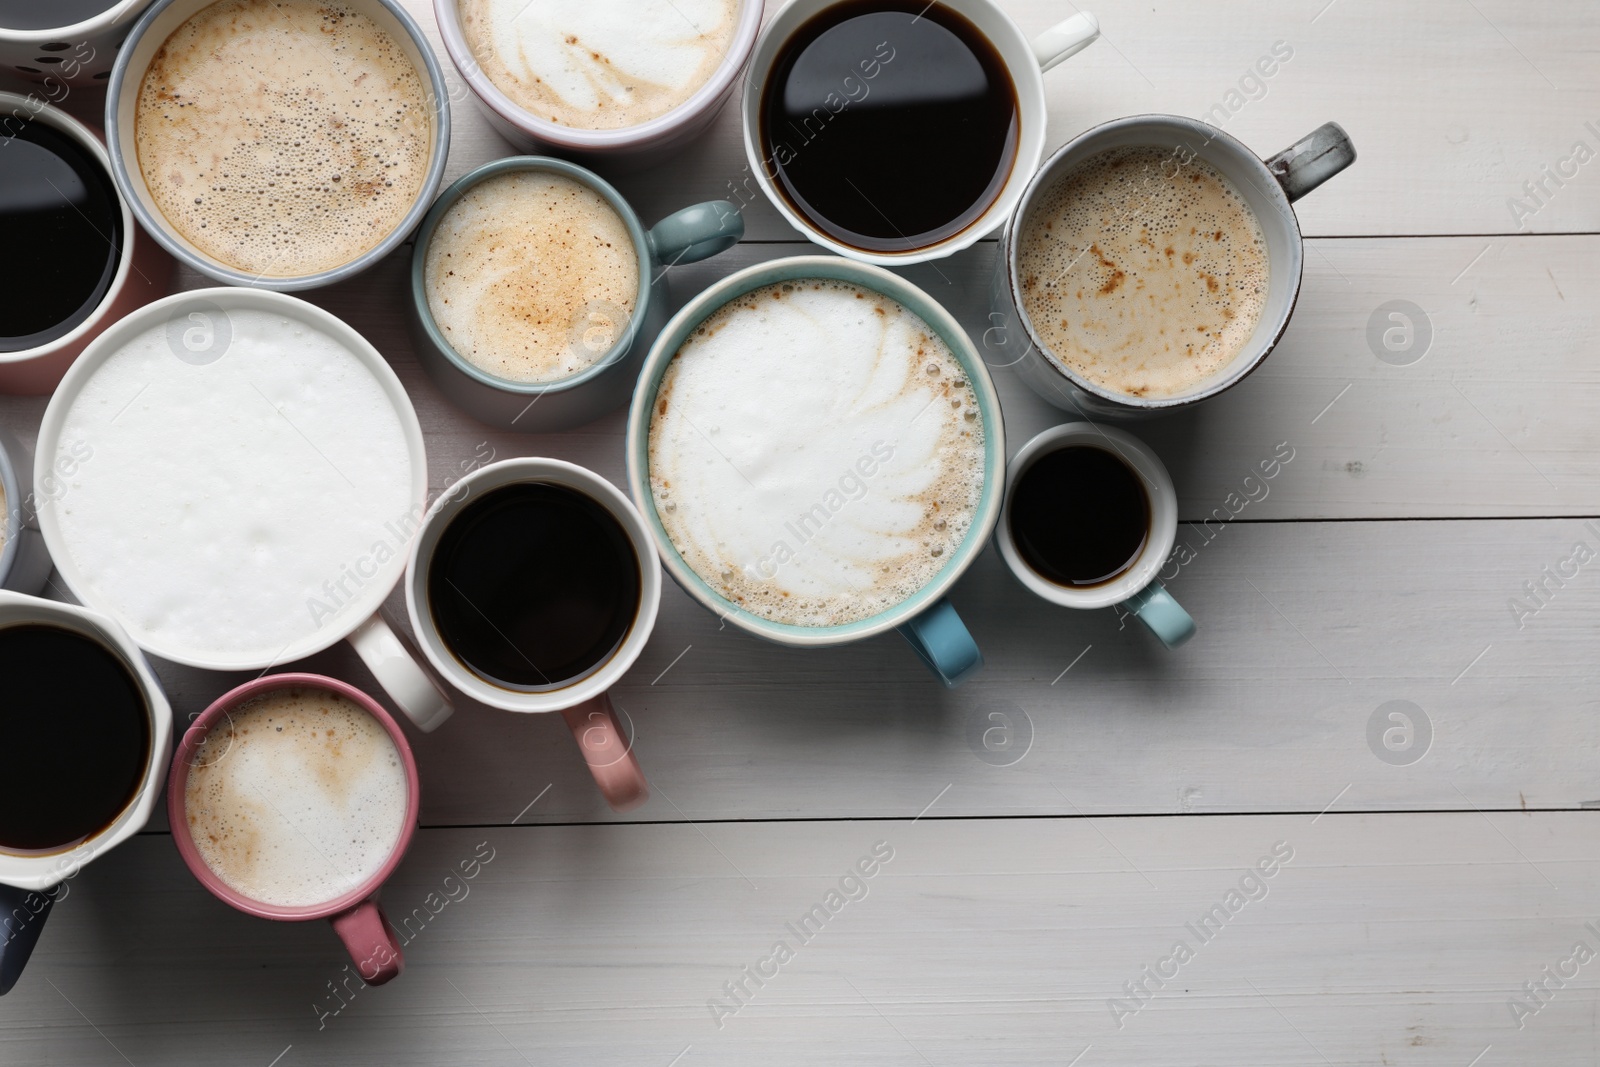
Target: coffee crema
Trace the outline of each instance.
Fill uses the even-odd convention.
[[[1016,255],[1023,308],[1050,358],[1098,386],[1133,396],[1159,398],[1182,394],[1228,366],[1248,344],[1263,313],[1270,284],[1270,256],[1260,223],[1245,199],[1219,170],[1198,157],[1182,161],[1169,148],[1143,146],[1110,149],[1076,164],[1034,200],[1021,224]]]
[[[385,388],[356,354],[316,326],[261,309],[222,309],[196,302],[189,311],[134,335],[98,367],[65,411],[56,461],[71,462],[64,490],[51,501],[65,553],[76,566],[80,594],[121,619],[147,647],[215,659],[276,661],[287,648],[312,640],[321,627],[350,619],[346,606],[367,596],[372,582],[396,579],[421,513],[411,493],[412,461],[405,432]],[[94,464],[79,463],[67,441],[94,441]]]
[[[706,318],[685,341],[667,367],[656,392],[649,430],[649,478],[655,510],[681,559],[722,598],[772,622],[809,627],[835,626],[876,616],[909,598],[933,580],[962,544],[981,501],[985,475],[985,428],[975,392],[955,354],[925,321],[895,300],[846,281],[799,279],[765,286],[734,299]]]
[[[430,314],[450,345],[466,360],[495,377],[520,382],[549,382],[572,376],[603,358],[626,333],[640,291],[639,259],[628,225],[606,198],[586,184],[553,172],[523,171],[496,175],[472,187],[447,211],[432,234],[425,262],[424,285]]]
[[[381,871],[402,839],[409,799],[408,777],[399,749],[383,725],[363,708],[338,693],[305,686],[279,690],[248,700],[212,724],[190,763],[185,783],[184,814],[189,834],[206,866],[232,890],[256,902],[282,907],[310,907],[329,903],[363,886]]]
[[[659,117],[684,103],[712,77],[729,49],[738,20],[739,0],[524,0],[459,0],[463,36],[482,72],[517,105],[537,117],[569,128],[603,130],[635,126]]]
[[[142,80],[135,111],[134,134],[140,170],[155,205],[179,235],[204,254],[234,269],[271,277],[296,277],[333,269],[357,259],[388,237],[410,212],[426,181],[434,128],[427,83],[399,42],[368,16],[337,0],[220,0],[198,12],[170,35],[152,58]]]

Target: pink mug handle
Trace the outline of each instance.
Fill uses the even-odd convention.
[[[381,985],[397,977],[405,967],[400,946],[391,932],[386,917],[376,899],[369,898],[351,909],[330,918],[330,922],[355,963],[361,979],[369,985]]]
[[[644,804],[650,797],[649,787],[629,742],[624,737],[608,694],[603,693],[562,712],[600,790],[612,809],[619,812],[630,811]]]

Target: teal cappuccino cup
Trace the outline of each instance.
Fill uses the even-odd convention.
[[[1005,471],[1003,425],[998,398],[978,350],[952,315],[924,291],[882,268],[829,255],[778,259],[739,271],[700,293],[664,326],[644,362],[630,408],[625,446],[629,487],[672,579],[710,611],[758,637],[797,648],[846,644],[897,629],[946,686],[958,685],[982,667],[982,654],[946,594],[983,549],[999,518]]]

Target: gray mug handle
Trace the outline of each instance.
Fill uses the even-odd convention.
[[[1352,164],[1356,158],[1356,152],[1346,132],[1337,123],[1329,122],[1319,127],[1293,145],[1265,161],[1267,168],[1277,178],[1291,204]]]
[[[0,884],[0,996],[7,994],[19,978],[32,953],[55,899],[51,893],[23,890]],[[29,905],[31,900],[41,901],[36,911]]]

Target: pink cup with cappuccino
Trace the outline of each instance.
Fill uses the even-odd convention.
[[[397,977],[403,968],[402,950],[377,900],[379,890],[404,857],[417,827],[420,794],[418,773],[411,749],[395,720],[371,697],[342,681],[314,674],[288,673],[254,679],[219,698],[186,730],[173,760],[167,790],[169,820],[180,855],[202,885],[221,900],[246,914],[281,921],[329,920],[366,983],[377,986]]]

